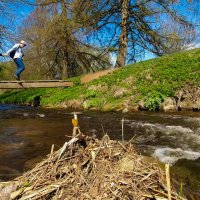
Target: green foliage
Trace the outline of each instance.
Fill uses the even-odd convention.
[[[43,95],[42,98],[42,102],[41,100],[42,105],[46,106],[49,105],[54,105],[59,104],[65,101],[75,99],[79,99],[80,95],[80,87],[78,86],[73,86],[75,87],[61,89],[59,88],[55,88],[52,90],[52,94],[49,90],[44,97]]]
[[[146,107],[149,111],[154,111],[159,109],[161,104],[163,101],[165,97],[162,93],[155,91],[153,91],[151,92],[147,95],[145,103]]]
[[[30,104],[33,100],[35,96],[41,96],[45,94],[46,90],[47,89],[40,88],[38,89],[28,89],[17,91],[8,91],[4,93],[0,96],[0,102],[3,103],[8,103],[25,104]]]
[[[81,77],[76,77],[71,79],[74,83],[73,87],[61,89],[62,88],[44,89],[31,89],[7,92],[0,95],[0,103],[30,103],[34,97],[40,95],[41,97],[41,106],[51,106],[60,105],[62,102],[70,100],[79,100],[77,99],[87,100],[90,107],[96,107],[100,108],[104,105],[116,105],[117,108],[129,99],[131,99],[131,104],[136,105],[141,99],[145,100],[146,107],[150,110],[155,110],[159,109],[160,105],[167,96],[173,96],[177,90],[189,84],[200,86],[200,69],[199,65],[200,59],[200,49],[193,50],[170,55],[130,65],[114,71],[112,74],[107,75],[83,85],[79,82]],[[124,88],[128,91],[124,97],[115,97],[114,95],[117,87]],[[107,91],[98,89],[99,84],[107,89]],[[87,89],[92,86],[93,90]]]
[[[97,96],[97,92],[93,90],[85,90],[84,94],[83,95],[85,99],[94,98]]]
[[[26,187],[30,187],[31,185],[31,183],[27,181],[26,180],[23,186]]]
[[[96,99],[92,99],[87,102],[87,107],[89,108],[94,107],[98,109],[100,109],[102,105],[102,100],[97,98]]]
[[[71,81],[72,81],[74,86],[78,86],[81,85],[81,77],[83,76],[76,76],[78,77],[74,77],[66,80]]]

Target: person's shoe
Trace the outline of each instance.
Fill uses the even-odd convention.
[[[14,74],[13,76],[15,79],[19,81],[20,79],[18,76]]]

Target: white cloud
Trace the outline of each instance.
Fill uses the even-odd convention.
[[[200,48],[200,42],[196,42],[189,44],[186,48],[186,50],[197,49],[195,48]]]

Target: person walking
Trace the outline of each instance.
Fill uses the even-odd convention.
[[[17,71],[16,72],[13,76],[16,80],[20,80],[20,76],[23,71],[25,70],[25,66],[23,61],[23,57],[24,55],[22,49],[27,45],[25,41],[23,40],[20,41],[20,42],[16,44],[4,54],[1,55],[4,56],[10,56],[14,61],[17,67]]]

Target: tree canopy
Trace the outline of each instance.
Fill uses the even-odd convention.
[[[199,4],[198,0],[104,0],[38,0],[34,1],[28,0],[0,1],[0,2],[0,13],[1,18],[4,16],[12,16],[13,13],[9,9],[12,3],[35,6],[33,10],[22,22],[20,26],[16,25],[19,31],[16,37],[26,39],[29,45],[26,58],[31,68],[36,67],[29,74],[34,74],[35,78],[41,77],[50,78],[65,78],[84,73],[97,71],[111,67],[111,55],[116,57],[116,62],[115,67],[121,67],[130,62],[135,62],[147,53],[152,53],[158,56],[184,50],[191,43],[196,39],[196,24],[195,17],[199,16]],[[7,18],[0,21],[0,39],[6,41],[10,39],[3,37],[8,33],[15,32],[16,27],[10,27]]]

